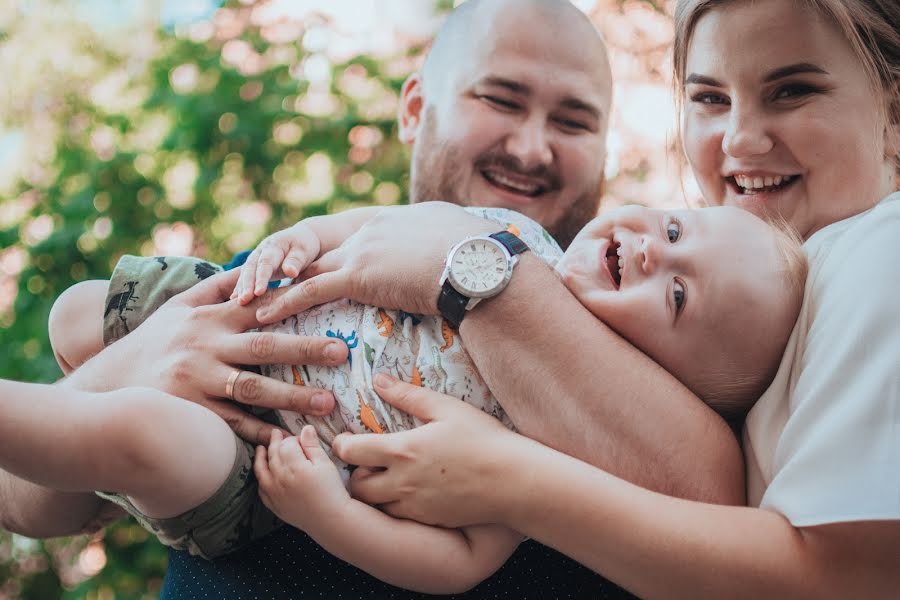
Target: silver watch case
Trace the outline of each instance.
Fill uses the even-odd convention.
[[[518,256],[510,254],[506,246],[497,240],[486,235],[467,237],[452,247],[447,256],[444,270],[441,276],[439,284],[443,286],[445,282],[449,281],[453,288],[458,292],[469,299],[465,310],[470,310],[483,299],[495,296],[505,289],[512,276],[513,269],[518,260]],[[496,285],[489,289],[477,291],[469,288],[458,280],[452,269],[454,257],[465,245],[476,240],[488,242],[499,248],[506,260],[506,267],[501,279]]]

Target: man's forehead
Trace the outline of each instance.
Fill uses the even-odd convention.
[[[592,105],[605,114],[611,98],[611,79],[605,66],[605,54],[596,61],[586,60],[585,55],[552,40],[537,38],[513,43],[509,36],[470,50],[467,62],[458,64],[458,84],[463,88],[479,85],[496,85],[526,95],[551,97],[557,102],[573,101]]]

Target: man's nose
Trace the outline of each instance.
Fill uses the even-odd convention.
[[[508,136],[505,149],[508,154],[518,159],[526,171],[537,167],[546,166],[553,162],[553,153],[544,120],[535,115],[526,120]]]

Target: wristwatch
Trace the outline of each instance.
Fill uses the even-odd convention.
[[[441,290],[437,304],[440,313],[454,329],[458,328],[465,315],[465,311],[473,309],[482,299],[496,296],[506,287],[511,278],[513,269],[518,260],[518,255],[530,249],[525,243],[508,229],[488,236],[477,236],[466,238],[452,248],[448,254],[446,264],[440,280]]]

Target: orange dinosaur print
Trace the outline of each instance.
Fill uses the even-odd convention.
[[[521,237],[521,232],[520,230],[515,224],[509,223],[506,230],[507,231],[518,237]]]
[[[441,333],[445,344],[440,347],[440,352],[444,352],[452,346],[454,341],[454,333],[448,321],[446,320],[442,320],[441,329]]]
[[[301,386],[306,386],[302,378],[299,370],[297,366],[291,365],[291,369],[293,377],[293,384]]]
[[[374,433],[385,433],[385,429],[377,420],[370,406],[366,404],[359,390],[356,391],[359,399],[359,416],[361,424]]]
[[[376,325],[379,333],[382,337],[390,337],[393,328],[394,322],[387,314],[384,309],[378,309],[378,314],[379,320]]]
[[[411,384],[419,387],[423,387],[423,384],[421,374],[417,367],[414,366],[413,369],[411,381]]]

